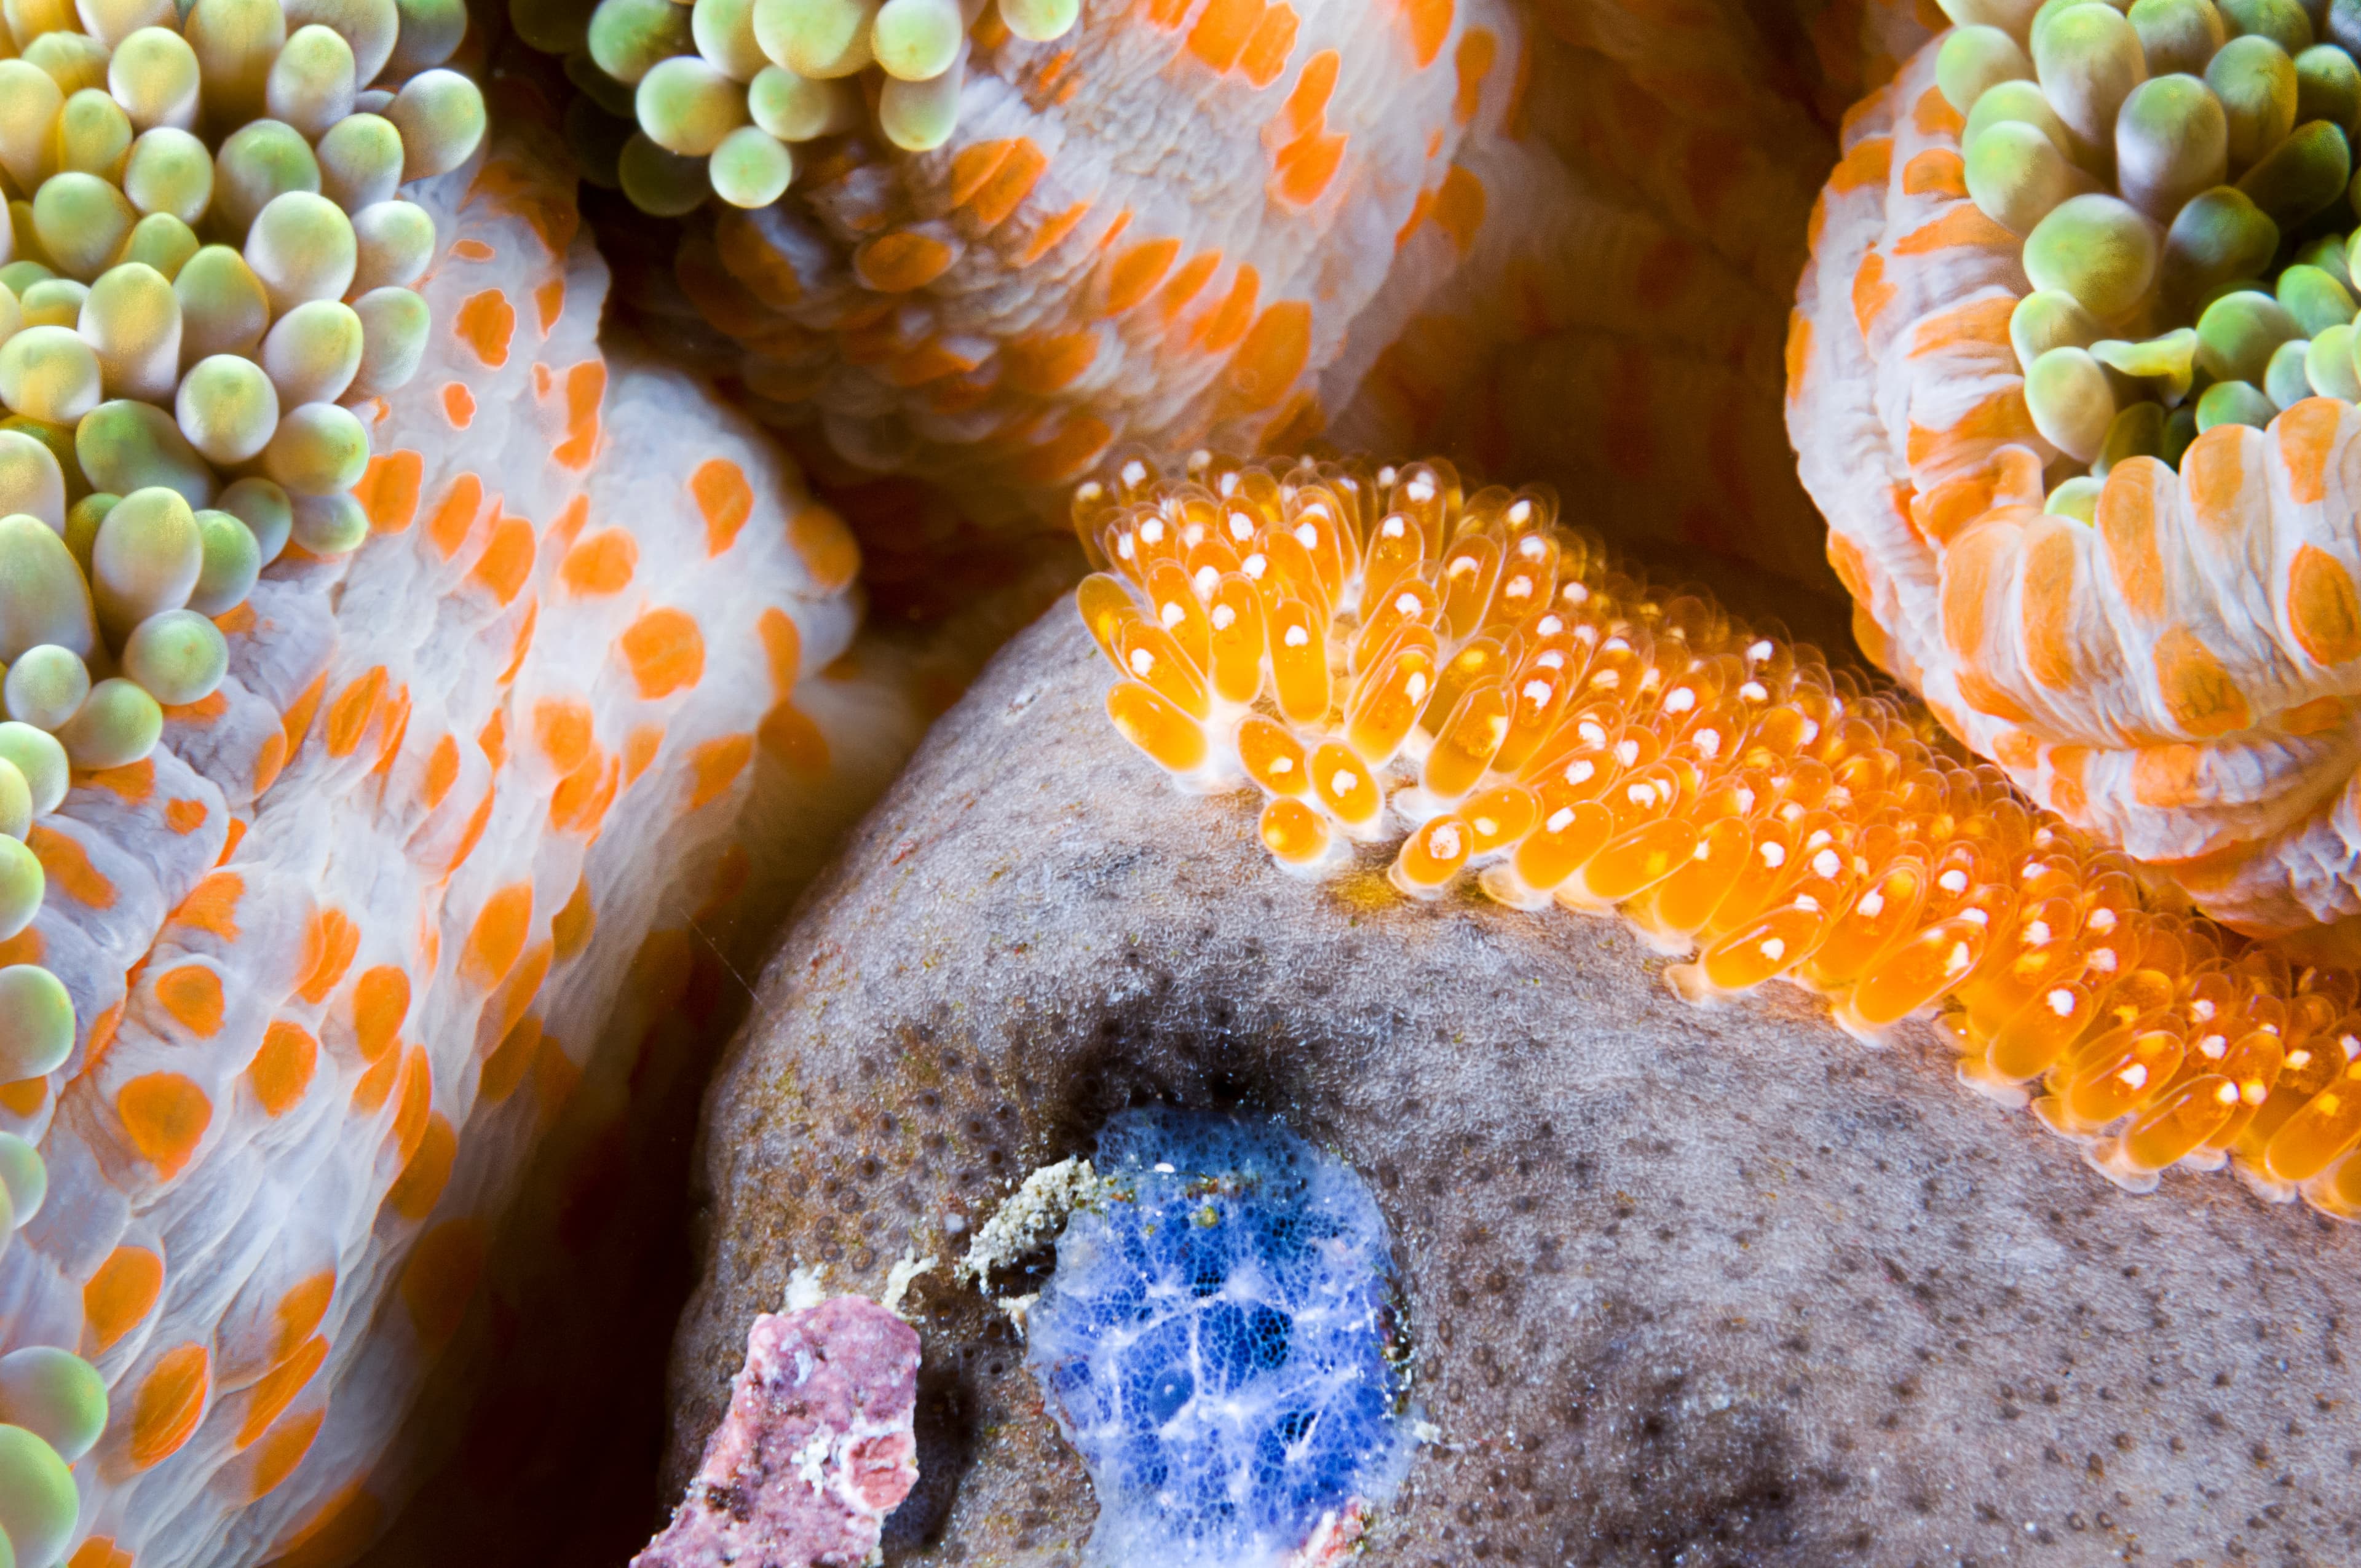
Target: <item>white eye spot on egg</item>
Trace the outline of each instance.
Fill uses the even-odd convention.
[[[1236,623],[1237,616],[1234,608],[1228,605],[1220,605],[1213,608],[1210,618],[1213,629],[1220,631],[1226,631]]]
[[[1471,576],[1477,569],[1477,562],[1472,555],[1461,554],[1452,558],[1445,565],[1444,576],[1451,577]]]
[[[2112,948],[2100,948],[2092,950],[2089,961],[2092,968],[2103,973],[2114,973],[2117,968],[2118,957]]]
[[[2361,1037],[2351,1034],[2346,1034],[2339,1036],[2339,1044],[2346,1059],[2350,1061],[2361,1057]]]
[[[2243,1099],[2250,1105],[2260,1105],[2268,1094],[2268,1087],[2258,1080],[2249,1080],[2241,1086],[2240,1092]]]
[[[2213,1034],[2203,1036],[2199,1043],[2200,1053],[2210,1059],[2219,1059],[2226,1054],[2227,1040],[2224,1035]]]
[[[1282,640],[1285,646],[1292,649],[1305,647],[1310,641],[1307,629],[1300,625],[1291,625],[1284,631]]]
[[[1699,729],[1691,739],[1691,744],[1703,757],[1709,761],[1717,757],[1721,748],[1722,739],[1719,730],[1711,729]]]
[[[1206,537],[1206,531],[1202,523],[1191,521],[1181,532],[1181,541],[1185,546],[1191,549],[1203,543]]]
[[[1822,849],[1815,855],[1811,863],[1814,874],[1825,878],[1834,878],[1841,868],[1841,859],[1833,849]]]
[[[1138,529],[1138,536],[1144,545],[1154,546],[1161,543],[1166,539],[1167,530],[1161,520],[1150,519],[1142,522]]]
[[[1629,651],[1630,643],[1620,633],[1609,637],[1602,646],[1602,652],[1617,652]]]
[[[1544,825],[1546,829],[1554,835],[1563,833],[1575,820],[1575,813],[1571,807],[1561,806],[1547,818]]]
[[[1750,663],[1758,663],[1772,656],[1775,649],[1773,643],[1766,638],[1750,644],[1746,651],[1746,657]]]
[[[2023,934],[2023,944],[2028,947],[2042,947],[2052,941],[2052,933],[2047,922],[2039,919],[2036,919],[2027,923]]]
[[[1822,906],[1819,902],[1814,895],[1807,894],[1798,894],[1793,901],[1791,906],[1799,910],[1814,913],[1820,912]]]
[[[1414,672],[1409,678],[1405,686],[1406,695],[1412,703],[1422,701],[1429,690],[1429,678],[1423,672]]]
[[[2101,935],[2110,934],[2116,928],[2117,921],[2116,912],[2109,907],[2102,906],[2092,911],[2086,919],[2085,925],[2089,930]]]
[[[1276,776],[1283,776],[1292,772],[1295,764],[1291,759],[1284,756],[1280,756],[1272,759],[1268,765],[1269,772]]]
[[[1742,699],[1751,703],[1759,703],[1768,699],[1768,690],[1759,683],[1751,680],[1740,685],[1739,694]]]
[[[1299,524],[1293,532],[1293,536],[1299,543],[1309,551],[1318,543],[1320,537],[1318,530],[1308,522]]]
[[[1682,713],[1689,711],[1696,707],[1696,695],[1693,689],[1685,685],[1676,687],[1666,694],[1663,706],[1664,711],[1670,713]]]
[[[1604,744],[1605,737],[1603,727],[1594,720],[1585,720],[1576,726],[1577,735],[1586,746],[1597,747]]]
[[[1613,751],[1620,766],[1629,767],[1634,763],[1639,753],[1639,747],[1635,740],[1626,739],[1618,741]]]
[[[1627,791],[1627,798],[1634,806],[1642,809],[1652,809],[1656,803],[1656,793],[1653,784],[1642,783],[1631,785]]]
[[[1252,581],[1259,583],[1268,573],[1269,565],[1268,558],[1258,551],[1247,555],[1241,564],[1242,572]]]
[[[1233,538],[1242,543],[1251,539],[1256,532],[1254,521],[1246,513],[1234,510],[1228,514],[1227,522]]]
[[[1136,487],[1145,483],[1148,476],[1145,465],[1137,459],[1126,463],[1121,471],[1121,479],[1127,486]]]
[[[1159,609],[1159,619],[1168,631],[1186,620],[1186,612],[1181,605],[1176,601],[1168,601]]]
[[[2215,1014],[2215,1003],[2209,999],[2198,998],[2191,1002],[2190,1008],[2191,1017],[2199,1022],[2210,1022]]]
[[[1587,760],[1579,760],[1568,765],[1563,776],[1568,784],[1579,784],[1587,782],[1596,774],[1595,763]]]
[[[1760,951],[1766,960],[1773,962],[1779,961],[1784,956],[1785,949],[1784,939],[1773,937],[1766,939],[1760,944]]]
[[[1712,845],[1709,839],[1701,838],[1693,853],[1692,860],[1700,861],[1710,860],[1712,852]]]
[[[2144,1064],[2135,1063],[2123,1069],[2115,1076],[2130,1089],[2136,1090],[2145,1086],[2148,1079],[2148,1068]]]
[[[1219,574],[1213,566],[1209,565],[1200,567],[1191,579],[1191,587],[1201,598],[1210,599],[1218,587]]]
[[[1538,679],[1528,682],[1522,689],[1522,695],[1529,703],[1537,708],[1546,705],[1553,695],[1554,688],[1552,683]]]
[[[1535,656],[1535,663],[1537,667],[1555,671],[1564,669],[1566,662],[1563,653],[1557,650],[1549,649]]]
[[[1438,859],[1455,859],[1463,852],[1461,834],[1456,825],[1445,822],[1437,826],[1429,836],[1430,851]]]
[[[2238,1102],[2240,1096],[2240,1091],[2237,1086],[2224,1081],[2213,1093],[2218,1104],[2233,1105]]]
[[[1807,746],[1817,738],[1820,728],[1817,720],[1806,720],[1800,743]]]
[[[2060,987],[2047,993],[2046,1002],[2054,1015],[2061,1019],[2070,1016],[2075,1010],[2077,999],[2076,993],[2070,989]]]
[[[1149,677],[1155,666],[1154,656],[1147,649],[1133,649],[1130,653],[1127,661],[1134,674],[1144,680]]]
[[[1504,586],[1501,591],[1504,598],[1521,600],[1530,598],[1533,590],[1533,585],[1530,577],[1520,575]]]
[[[1379,467],[1376,476],[1376,482],[1379,487],[1390,488],[1398,476],[1398,469],[1391,465]]]
[[[1410,499],[1422,504],[1433,499],[1437,492],[1433,481],[1422,475],[1412,479],[1405,488],[1405,492]]]
[[[1341,798],[1353,795],[1358,789],[1358,778],[1351,771],[1339,769],[1331,779],[1331,792]]]
[[[1982,927],[1988,926],[1990,917],[1989,913],[1983,909],[1971,908],[1961,912],[1960,917]]]
[[[1417,616],[1424,607],[1422,598],[1416,593],[1405,592],[1398,597],[1394,602],[1394,610],[1405,617]]]
[[[1116,554],[1120,559],[1127,561],[1135,559],[1136,555],[1135,539],[1131,533],[1127,532],[1118,537],[1116,548]]]
[[[1560,598],[1569,605],[1578,605],[1586,602],[1590,596],[1590,591],[1586,585],[1578,581],[1567,583],[1561,590]]]
[[[2312,1058],[2311,1051],[2303,1049],[2297,1049],[2289,1054],[2284,1064],[2285,1068],[2290,1070],[2299,1070],[2307,1066]]]
[[[1398,514],[1387,516],[1381,523],[1379,529],[1380,537],[1390,540],[1403,539],[1407,532],[1407,521]]]
[[[1786,858],[1786,848],[1783,845],[1773,841],[1760,845],[1759,854],[1764,865],[1773,870],[1784,865]]]
[[[1963,892],[1968,884],[1968,878],[1964,872],[1956,867],[1944,872],[1938,880],[1938,884],[1943,891],[1956,895]]]
[[[1498,835],[1500,826],[1497,819],[1489,817],[1480,816],[1473,819],[1473,826],[1479,836],[1491,837]]]
[[[1872,890],[1861,897],[1857,906],[1861,914],[1867,917],[1873,919],[1882,914],[1884,907],[1884,900],[1881,891]]]
[[[1513,502],[1508,510],[1507,518],[1513,524],[1521,526],[1532,518],[1533,510],[1531,501],[1524,499],[1520,499]],[[1538,541],[1530,543],[1537,544]]]

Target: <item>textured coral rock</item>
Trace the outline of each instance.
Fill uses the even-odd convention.
[[[1147,1101],[1270,1111],[1369,1179],[1394,1241],[1422,1410],[1437,1431],[1366,1537],[1371,1562],[1883,1563],[2255,1557],[2300,1564],[2353,1561],[2356,1427],[2345,1337],[2361,1299],[2361,1235],[2294,1208],[2265,1206],[2230,1183],[2170,1177],[2156,1197],[2126,1198],[2023,1118],[1957,1092],[1930,1034],[1870,1053],[1792,992],[1705,1012],[1677,1003],[1620,924],[1392,895],[1379,857],[1323,886],[1271,869],[1246,803],[1176,795],[1105,725],[1097,658],[1072,611],[1061,609],[1012,646],[945,720],[808,905],[710,1099],[703,1148],[705,1277],[676,1343],[671,1480],[685,1481],[723,1405],[749,1322],[778,1300],[793,1266],[828,1266],[832,1287],[879,1293],[897,1262],[953,1256],[1030,1168],[1091,1148],[1114,1112]],[[940,1269],[918,1275],[906,1304],[925,1347],[917,1428],[923,1482],[886,1530],[887,1562],[1075,1563],[1096,1512],[1080,1465],[1056,1436],[1007,1321]],[[1001,1295],[1038,1289],[1017,1268],[995,1277]]]
[[[708,1442],[697,1475],[667,1528],[633,1562],[633,1568],[701,1568],[710,1563],[752,1561],[791,1568],[862,1563],[875,1551],[884,1517],[906,1497],[917,1477],[911,1426],[920,1349],[916,1332],[886,1309],[862,1297],[840,1297],[803,1310],[757,1317],[748,1337],[745,1364],[733,1382],[728,1414]]]

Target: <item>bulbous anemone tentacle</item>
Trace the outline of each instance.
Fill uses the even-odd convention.
[[[1887,6],[1829,6],[1778,38],[1744,6],[1709,3],[1618,7],[1551,0],[1160,0],[1143,5],[1084,5],[1071,33],[1036,44],[999,27],[987,5],[972,17],[958,123],[939,148],[908,152],[869,128],[861,104],[807,115],[785,192],[740,209],[706,190],[723,158],[683,170],[687,227],[673,305],[739,374],[762,417],[863,468],[939,481],[990,528],[1031,529],[1057,513],[1059,490],[1113,447],[1283,449],[1314,437],[1379,450],[1440,446],[1466,462],[1578,484],[1631,532],[1666,536],[1818,582],[1817,532],[1784,459],[1776,415],[1780,335],[1813,192],[1836,149],[1828,109],[1918,26]],[[570,31],[521,6],[527,35],[564,51],[585,94],[571,115],[587,148],[672,113],[635,73],[655,60],[761,108],[779,60],[757,48],[742,59],[681,30],[680,8],[611,0]],[[680,33],[619,49],[626,12]],[[653,200],[628,156],[614,172],[633,200]],[[808,80],[815,105],[844,79]]]
[[[415,190],[438,241],[422,296],[433,317],[405,384],[364,405],[372,452],[350,496],[363,521],[350,549],[282,552],[210,620],[225,656],[209,694],[164,710],[147,757],[69,777],[59,743],[20,720],[0,725],[0,809],[42,807],[19,831],[47,891],[5,947],[0,1171],[16,1233],[1,1255],[0,1415],[77,1463],[49,1470],[16,1438],[0,1457],[0,1493],[19,1563],[344,1560],[357,1552],[438,1452],[511,1311],[528,1312],[561,1214],[577,1248],[616,1245],[577,1202],[645,1129],[646,1090],[673,1060],[682,997],[702,973],[688,933],[751,948],[815,852],[813,823],[850,808],[916,726],[907,702],[873,671],[851,701],[815,676],[852,638],[858,550],[757,433],[689,378],[598,346],[606,275],[577,218],[571,168],[528,89],[500,99],[489,149]],[[76,1351],[92,1367],[106,1416],[93,1441],[71,1372],[46,1364],[12,1383],[18,1351]],[[276,368],[313,374],[325,353],[310,338]],[[148,652],[170,674],[186,652],[160,632]],[[182,514],[157,501],[148,532],[167,538]],[[70,685],[57,660],[31,696]],[[61,1496],[5,1488],[65,1476]]]
[[[2174,30],[2175,7],[2159,4],[2127,18],[2015,16],[1945,34],[1853,114],[1843,159],[1824,192],[1789,340],[1789,423],[1806,484],[1828,517],[1828,555],[1856,598],[1862,645],[1920,691],[1948,727],[2040,802],[2178,882],[2206,908],[2243,930],[2348,958],[2361,926],[2361,865],[2348,789],[2361,754],[2353,717],[2361,677],[2354,380],[2345,182],[2360,101],[2351,60],[2335,43]]]

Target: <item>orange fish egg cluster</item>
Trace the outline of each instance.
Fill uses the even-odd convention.
[[[1919,707],[1827,665],[1817,650],[1750,630],[1697,595],[1661,592],[1610,567],[1594,541],[1561,527],[1547,491],[1465,490],[1449,466],[1254,467],[1201,455],[1175,482],[1137,458],[1076,496],[1077,532],[1107,569],[1083,582],[1077,606],[1120,676],[1106,698],[1115,728],[1188,790],[1208,793],[1250,783],[1266,796],[1259,833],[1282,867],[1314,875],[1348,864],[1353,843],[1400,839],[1389,878],[1406,895],[1435,898],[1470,875],[1489,897],[1521,909],[1619,910],[1654,947],[1686,956],[1666,975],[1680,995],[1701,1002],[1784,978],[1828,996],[1839,1025],[1872,1043],[1909,1015],[1939,1008],[1969,1085],[2033,1109],[2120,1186],[2147,1191],[2166,1167],[2235,1168],[2259,1193],[2361,1218],[2361,996],[2350,973],[2303,968],[2150,900],[2121,856],[2024,803],[1990,765],[1961,762]]]

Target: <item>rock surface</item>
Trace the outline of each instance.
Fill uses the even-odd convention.
[[[1617,922],[1510,912],[1470,895],[1413,905],[1382,885],[1386,850],[1326,885],[1289,881],[1261,850],[1247,799],[1184,799],[1112,732],[1100,707],[1109,672],[1064,606],[1015,642],[949,717],[810,898],[708,1102],[697,1225],[705,1271],[675,1348],[671,1479],[685,1479],[722,1405],[749,1321],[779,1298],[794,1265],[828,1264],[831,1287],[879,1293],[897,1261],[951,1256],[1031,1168],[1081,1152],[1113,1110],[1148,1101],[1275,1111],[1370,1179],[1395,1239],[1423,1413],[1440,1431],[1367,1534],[1369,1562],[1650,1564],[2343,1563],[2361,1560],[2361,1412],[2345,1344],[2361,1317],[2361,1231],[2257,1201],[2225,1176],[2170,1175],[2153,1197],[2119,1193],[2030,1119],[1962,1093],[1929,1028],[1901,1051],[1865,1053],[1796,992],[1695,1012],[1664,990],[1661,967]],[[888,1563],[1076,1563],[1095,1509],[1079,1464],[1053,1433],[1006,1321],[941,1268],[917,1277],[919,1486],[885,1529]],[[1038,1288],[1004,1270],[1002,1294]]]
[[[912,1425],[919,1344],[910,1327],[875,1301],[841,1296],[799,1310],[757,1316],[748,1335],[745,1364],[732,1383],[730,1407],[708,1442],[698,1471],[667,1527],[633,1560],[632,1568],[711,1568],[736,1562],[770,1568],[854,1568],[875,1552],[884,1519],[905,1499],[916,1477]]]

